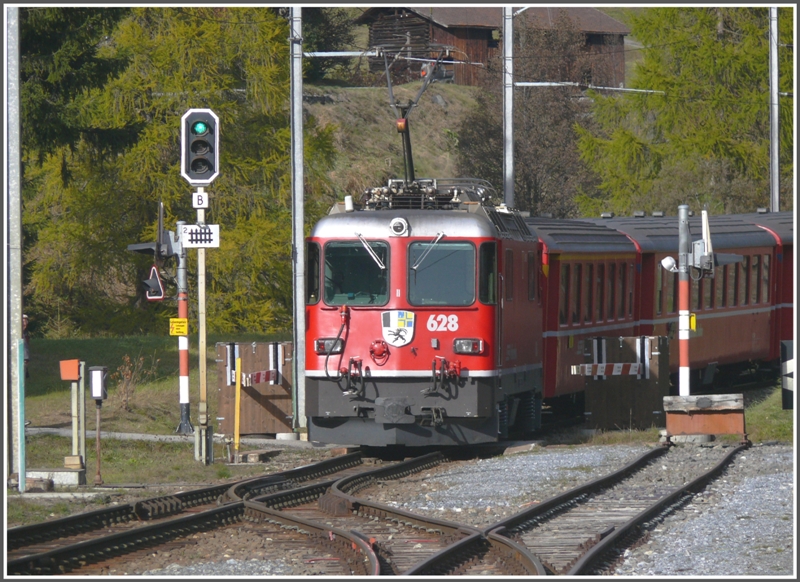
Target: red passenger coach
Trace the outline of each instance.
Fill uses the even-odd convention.
[[[488,204],[491,187],[480,181],[417,180],[410,188],[398,179],[385,188],[369,189],[362,203],[351,210],[340,204],[315,225],[307,242],[306,410],[310,438],[317,441],[377,445],[463,444],[495,441],[508,435],[509,429],[531,431],[539,427],[542,391],[541,305],[535,286],[538,244],[516,212]]]
[[[763,362],[776,362],[780,356],[780,340],[792,338],[791,324],[784,324],[782,319],[793,312],[793,263],[791,259],[793,238],[791,213],[723,215],[709,217],[710,234],[714,252],[741,255],[741,262],[715,266],[714,278],[699,278],[697,272],[690,269],[690,311],[695,315],[696,327],[690,334],[690,363],[693,387],[698,388],[713,383],[720,372],[733,372]],[[624,217],[591,220],[592,225],[603,224],[628,236],[638,249],[641,275],[635,302],[639,304],[635,335],[664,335],[670,338],[670,369],[675,374],[678,369],[678,274],[665,271],[660,261],[669,255],[677,260],[678,242],[678,220],[674,217]],[[702,231],[701,218],[695,217],[688,222],[693,241],[700,239]]]
[[[539,218],[525,218],[526,225],[542,242],[542,270],[545,320],[542,333],[544,344],[544,398],[578,394],[584,390],[585,378],[570,373],[571,366],[585,364],[585,343],[598,336],[629,336],[635,334],[636,318],[634,299],[639,283],[637,275],[638,268],[636,247],[628,237],[605,225],[572,220],[559,220]]]

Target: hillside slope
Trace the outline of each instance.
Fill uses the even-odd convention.
[[[319,124],[334,126],[338,159],[330,177],[339,200],[346,194],[357,195],[366,188],[385,184],[388,178],[404,176],[402,139],[395,126],[395,114],[390,106],[387,88],[305,85],[304,90],[304,110],[316,118]],[[474,104],[477,89],[446,83],[435,83],[428,87],[409,116],[413,157],[416,177],[457,177],[455,152],[458,144],[458,128],[464,116]],[[405,103],[415,98],[421,86],[421,81],[393,87],[395,99]]]

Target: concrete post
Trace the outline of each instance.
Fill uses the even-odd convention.
[[[504,202],[508,208],[514,207],[514,147],[513,124],[513,91],[514,87],[513,78],[513,15],[511,6],[505,6],[503,10],[503,35],[504,71],[503,75],[504,93],[503,108],[504,146],[503,167],[504,173],[503,184]]]
[[[293,340],[295,345],[293,368],[294,379],[293,428],[306,427],[305,404],[305,248],[304,225],[303,123],[302,112],[302,30],[301,7],[292,6],[291,11],[291,30],[289,39],[291,47],[291,110],[292,166],[293,266]]]
[[[770,182],[771,189],[770,206],[770,212],[780,212],[779,186],[780,175],[779,164],[779,146],[780,142],[779,125],[779,73],[778,50],[779,33],[778,24],[778,7],[770,7],[769,12],[770,27],[769,36],[770,55],[769,59],[770,67],[769,77],[770,83]]]

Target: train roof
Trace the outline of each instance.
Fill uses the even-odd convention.
[[[590,224],[603,224],[628,236],[640,246],[643,252],[677,252],[679,243],[679,226],[677,216],[657,217],[646,216],[642,217],[624,217],[585,219],[580,220]],[[744,216],[764,216],[762,215],[717,215],[709,217],[709,226],[713,247],[718,250],[746,247],[774,246],[776,242],[773,236],[754,222],[747,220]],[[700,215],[688,218],[692,241],[702,239],[702,220]]]
[[[778,235],[784,245],[793,245],[793,238],[794,216],[794,212],[769,212],[767,213],[756,213],[740,215],[743,220],[767,228]]]
[[[335,238],[353,238],[357,233],[367,238],[387,238],[393,235],[390,224],[393,219],[402,218],[406,220],[409,226],[409,236],[436,237],[440,232],[444,232],[445,236],[476,238],[499,236],[497,230],[493,224],[484,214],[469,212],[402,209],[392,210],[344,212],[329,215],[322,218],[312,228],[310,237]]]
[[[635,246],[628,237],[604,223],[595,223],[578,220],[566,219],[555,219],[535,217],[527,217],[524,221],[531,233],[539,237],[547,246],[549,252],[565,253],[569,252],[586,253],[607,253],[636,252]]]

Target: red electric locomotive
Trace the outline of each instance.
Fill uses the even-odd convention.
[[[368,190],[361,205],[340,204],[314,226],[307,244],[306,412],[311,440],[374,445],[436,445],[492,442],[505,437],[510,429],[529,431],[539,428],[542,396],[542,304],[536,282],[539,244],[517,212],[491,203],[493,191],[485,181],[465,180],[415,180],[409,187],[404,180],[393,180],[385,187]]]

